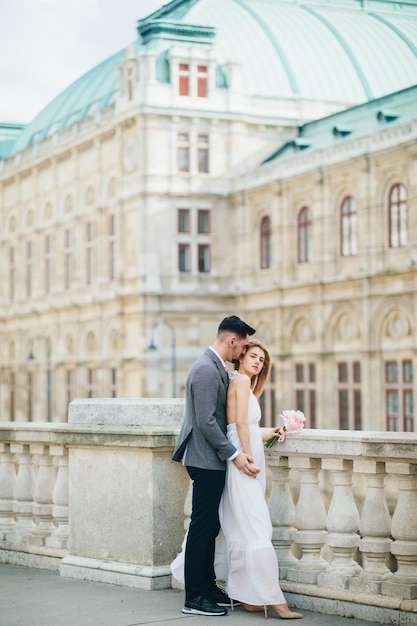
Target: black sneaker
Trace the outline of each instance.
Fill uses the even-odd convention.
[[[228,611],[225,607],[221,607],[210,599],[203,596],[199,596],[192,600],[186,600],[184,606],[182,610],[183,613],[192,614],[196,614],[210,616],[219,616],[226,615]]]
[[[232,601],[228,596],[223,590],[216,586],[207,593],[208,598],[220,606],[227,607],[232,606]],[[240,603],[237,602],[233,602],[233,605],[236,606]]]

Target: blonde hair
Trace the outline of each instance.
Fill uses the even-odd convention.
[[[258,340],[252,339],[248,342],[246,350],[248,350],[253,347],[257,347],[261,349],[264,353],[264,361],[262,369],[258,374],[254,375],[251,379],[251,388],[255,396],[259,398],[264,388],[269,372],[271,364],[270,356],[268,351],[264,344]],[[238,360],[234,365],[234,370],[239,370],[240,363]]]

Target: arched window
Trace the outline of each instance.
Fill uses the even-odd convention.
[[[346,196],[341,204],[340,215],[340,224],[341,252],[342,256],[349,256],[357,254],[357,223],[356,202],[352,196]]]
[[[312,257],[312,229],[311,212],[308,207],[303,207],[298,214],[298,222],[297,226],[298,230],[298,262],[301,263],[310,261]]]
[[[264,216],[261,221],[260,228],[260,265],[261,269],[265,269],[271,267],[271,224],[269,216]]]
[[[397,183],[391,188],[389,196],[388,213],[389,225],[389,247],[400,247],[406,245],[408,237],[407,212],[407,192],[405,187],[401,183]]]

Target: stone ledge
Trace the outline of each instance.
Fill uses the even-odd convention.
[[[60,575],[64,577],[120,585],[147,590],[158,590],[171,588],[171,574],[169,565],[156,567],[157,566],[145,566],[86,558],[69,555],[62,560],[60,570]]]

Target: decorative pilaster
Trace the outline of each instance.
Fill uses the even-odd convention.
[[[296,582],[312,584],[317,584],[318,574],[327,567],[327,563],[321,556],[321,550],[326,540],[326,512],[319,487],[318,474],[321,468],[321,460],[314,458],[295,458],[290,465],[298,468],[300,473],[300,494],[295,510],[294,524],[297,529],[293,536],[301,554],[301,557],[296,566],[288,568],[287,579]]]
[[[356,592],[381,593],[381,582],[390,578],[392,574],[385,564],[390,552],[392,540],[390,539],[391,527],[391,520],[385,496],[384,482],[386,474],[385,469],[385,463],[365,460],[359,460],[354,462],[355,471],[362,473],[366,477],[367,485],[366,494],[359,526],[361,537],[359,549],[363,556],[363,569],[358,578],[350,580],[349,589]]]
[[[296,566],[297,560],[291,551],[295,530],[294,525],[295,508],[290,489],[289,471],[288,457],[278,457],[275,455],[267,452],[266,455],[267,464],[270,469],[272,478],[272,483],[270,495],[268,503],[273,527],[273,532],[272,541],[276,552],[279,565],[280,579],[286,579],[288,567]]]
[[[0,443],[0,546],[7,549],[7,538],[13,530],[15,525],[14,514],[14,492],[16,477],[13,455],[10,451],[10,444]]]
[[[382,583],[381,593],[407,599],[417,599],[417,478],[417,464],[401,463],[387,463],[387,471],[397,474],[399,482],[398,486],[399,490],[397,504],[392,518],[391,533],[395,540],[392,544],[391,551],[397,559],[398,569],[388,581]]]
[[[354,556],[359,543],[359,537],[357,533],[359,526],[359,515],[353,495],[352,488],[352,478],[353,462],[345,459],[323,459],[322,468],[330,471],[333,479],[333,495],[327,515],[327,525],[328,535],[327,544],[334,556],[325,572],[318,577],[318,585],[323,586],[345,589],[347,580],[362,571]]]
[[[66,553],[69,533],[69,522],[68,518],[69,512],[68,473],[68,450],[62,446],[50,446],[50,454],[58,458],[58,470],[53,493],[53,506],[52,513],[56,526],[51,535],[45,539],[45,545],[51,548],[55,548],[57,552]]]

